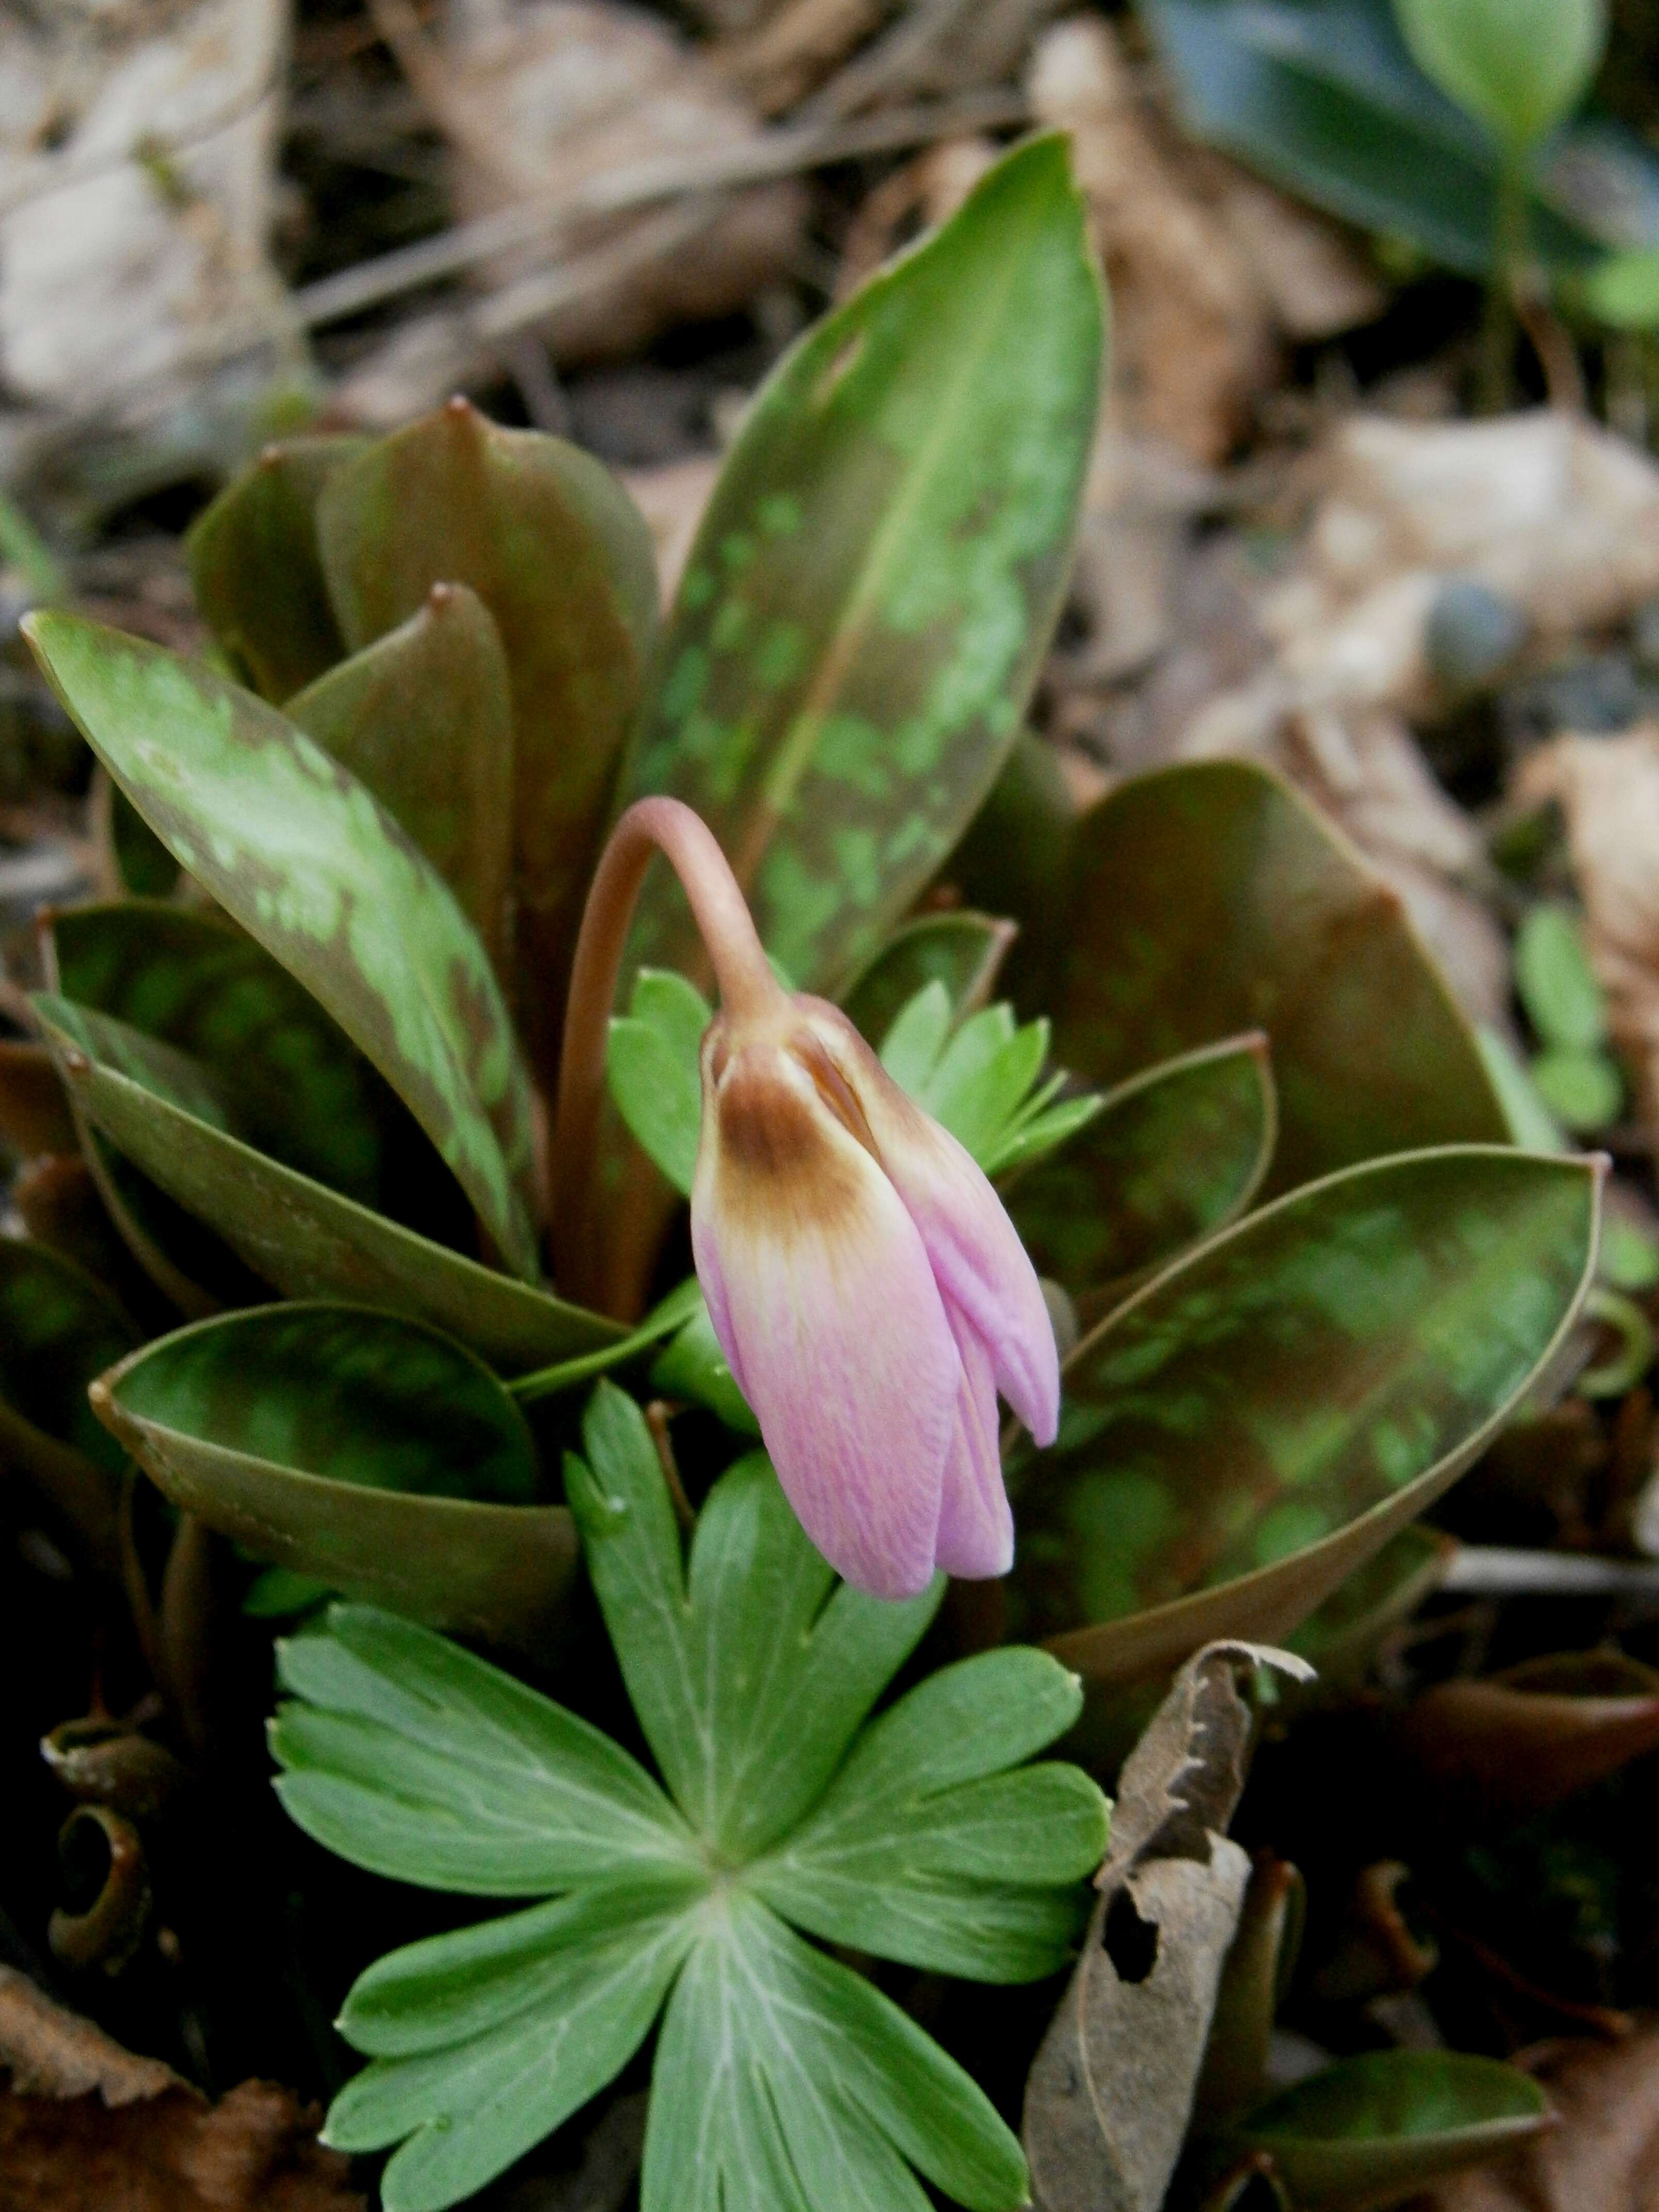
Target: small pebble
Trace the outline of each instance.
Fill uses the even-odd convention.
[[[1486,690],[1510,665],[1526,641],[1528,625],[1525,611],[1513,600],[1474,578],[1449,578],[1437,592],[1425,623],[1425,647],[1430,668],[1436,678],[1456,695]]]

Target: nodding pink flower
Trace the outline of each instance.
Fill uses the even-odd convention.
[[[716,1334],[802,1525],[827,1559],[857,1588],[890,1598],[918,1593],[939,1567],[964,1578],[1003,1575],[1013,1562],[1013,1526],[999,1458],[997,1396],[1000,1390],[1041,1443],[1053,1441],[1059,1404],[1058,1361],[1051,1324],[1033,1267],[987,1178],[966,1151],[900,1090],[844,1015],[823,1000],[779,993],[775,1006],[746,1018],[718,1014],[702,1042],[702,1121],[690,1220],[696,1265]]]
[[[889,1599],[918,1594],[939,1568],[963,1578],[1001,1576],[1012,1565],[1014,1529],[1000,1462],[997,1400],[1000,1392],[1041,1444],[1056,1434],[1060,1389],[1055,1338],[1033,1267],[987,1177],[966,1151],[894,1083],[845,1015],[822,1000],[785,993],[768,969],[742,896],[710,833],[677,801],[643,800],[622,818],[597,879],[583,939],[599,908],[611,912],[605,941],[619,943],[652,847],[665,851],[686,886],[721,988],[721,1006],[702,1046],[702,1119],[690,1217],[695,1260],[715,1333],[796,1513],[817,1548],[851,1584]],[[554,1153],[574,1132],[578,1161],[586,1132],[562,1095]],[[578,948],[565,1081],[585,984],[583,948]],[[616,969],[590,957],[607,1012]]]

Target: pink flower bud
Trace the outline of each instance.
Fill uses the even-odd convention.
[[[702,1044],[702,1121],[690,1222],[696,1265],[717,1336],[801,1522],[825,1558],[855,1587],[894,1599],[919,1593],[939,1567],[964,1578],[1000,1576],[1012,1564],[1013,1529],[997,1447],[999,1390],[1042,1444],[1054,1439],[1059,1409],[1058,1361],[1050,1322],[1033,1267],[989,1182],[969,1154],[895,1084],[845,1017],[823,1000],[776,993],[769,1005],[717,1014]]]

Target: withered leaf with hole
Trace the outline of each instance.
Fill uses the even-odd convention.
[[[1183,1667],[1122,1771],[1109,1856],[1097,1880],[1100,1893],[1082,1953],[1027,2083],[1023,2134],[1039,2212],[1158,2212],[1182,2144],[1223,1965],[1234,1936],[1251,1869],[1247,1854],[1224,1834],[1243,1787],[1251,1717],[1239,1680],[1250,1668],[1268,1665],[1302,1682],[1312,1675],[1305,1662],[1270,1648],[1233,1641],[1208,1644]]]

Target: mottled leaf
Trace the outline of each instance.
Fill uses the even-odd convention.
[[[1501,2155],[1552,2124],[1545,2094],[1530,2075],[1492,2058],[1448,2051],[1395,2049],[1350,2057],[1279,2094],[1250,2114],[1239,2132],[1243,2146],[1269,2151],[1300,2212],[1376,2212],[1401,2203],[1432,2179]]]
[[[1061,1660],[1101,1683],[1154,1673],[1218,1633],[1282,1639],[1397,1529],[1437,1498],[1486,1443],[1551,1356],[1577,1314],[1594,1269],[1600,1170],[1589,1161],[1543,1159],[1501,1148],[1455,1147],[1373,1163],[1299,1190],[1224,1232],[1162,1273],[1085,1339],[1066,1363],[1060,1433],[1050,1450],[1024,1455],[1014,1471],[1020,1534],[1010,1620],[1012,1633],[1045,1633]]]
[[[766,944],[808,989],[833,990],[856,975],[949,852],[988,789],[1015,735],[1060,601],[1084,467],[1094,433],[1102,341],[1102,298],[1063,140],[1044,137],[1000,162],[943,231],[877,276],[790,351],[752,402],[701,525],[660,655],[660,685],[624,782],[624,797],[667,791],[691,804],[714,828],[750,896]],[[690,969],[696,957],[684,908],[665,879],[647,885],[636,956]]]
[[[499,428],[461,399],[374,446],[331,481],[318,511],[324,563],[347,642],[360,650],[417,613],[434,583],[461,583],[477,594],[497,625],[509,665],[514,714],[518,941],[526,963],[526,1011],[539,1065],[556,1059],[563,975],[623,745],[640,702],[657,615],[657,570],[648,528],[616,478],[592,457],[542,433]]]
[[[149,1346],[103,1376],[92,1391],[97,1414],[175,1504],[263,1558],[438,1626],[531,1645],[546,1635],[575,1560],[574,1531],[563,1509],[526,1503],[538,1486],[535,1448],[515,1403],[477,1358],[434,1330],[362,1308],[299,1304],[263,1308],[196,1324]]]
[[[259,1151],[201,1066],[110,1019],[41,997],[36,1006],[75,1100],[90,1124],[172,1199],[212,1228],[250,1269],[291,1298],[325,1297],[372,1304],[446,1330],[507,1375],[515,1375],[599,1350],[621,1339],[621,1326],[484,1267],[338,1194]]]
[[[315,512],[318,497],[331,475],[367,446],[362,438],[313,436],[271,444],[199,516],[187,534],[186,545],[198,603],[232,661],[264,696],[279,704],[343,658],[347,649],[327,592],[318,544]]]
[[[955,911],[921,917],[901,927],[859,975],[842,999],[843,1008],[872,1046],[878,1046],[901,1010],[931,981],[940,981],[948,992],[954,1013],[959,1019],[987,1002],[1015,933],[1013,924],[978,913]]]
[[[59,910],[50,916],[44,935],[46,965],[54,989],[64,998],[119,1022],[191,1057],[234,1108],[249,1140],[295,1169],[368,1204],[380,1194],[382,1141],[372,1073],[346,1036],[306,989],[251,937],[218,917],[155,901],[137,899]]]
[[[55,687],[110,771],[184,865],[324,1006],[404,1100],[455,1173],[508,1264],[528,1279],[537,1273],[536,1241],[527,1200],[531,1164],[528,1087],[507,1015],[485,951],[440,877],[362,786],[272,708],[210,672],[144,642],[70,616],[40,611],[27,618],[29,639]]]
[[[1331,1170],[1393,1152],[1451,1142],[1504,1141],[1509,1131],[1474,1038],[1392,891],[1311,806],[1269,770],[1242,761],[1182,764],[1127,781],[1099,802],[1080,823],[1074,848],[1067,960],[1054,1013],[1057,1058],[1092,1083],[1119,1084],[1157,1061],[1254,1027],[1267,1032],[1278,1095],[1280,1133],[1267,1188],[1281,1190]]]
[[[289,717],[368,788],[443,876],[485,944],[504,982],[509,981],[514,816],[514,730],[509,672],[498,631],[483,603],[462,584],[436,584],[410,619],[331,670],[288,702]]]
[[[1172,1257],[1190,1243],[1224,1225],[1246,1208],[1267,1174],[1277,1133],[1275,1093],[1264,1040],[1257,1034],[1209,1046],[1133,1077],[1108,1094],[1097,1115],[1057,1151],[1012,1182],[1007,1206],[1035,1266],[1078,1297]]]
[[[111,1361],[125,1354],[138,1340],[133,1324],[113,1298],[71,1261],[35,1243],[0,1237],[0,1467],[15,1469],[33,1480],[106,1559],[115,1553],[116,1479],[125,1455],[96,1421],[87,1399],[88,1386]]]

